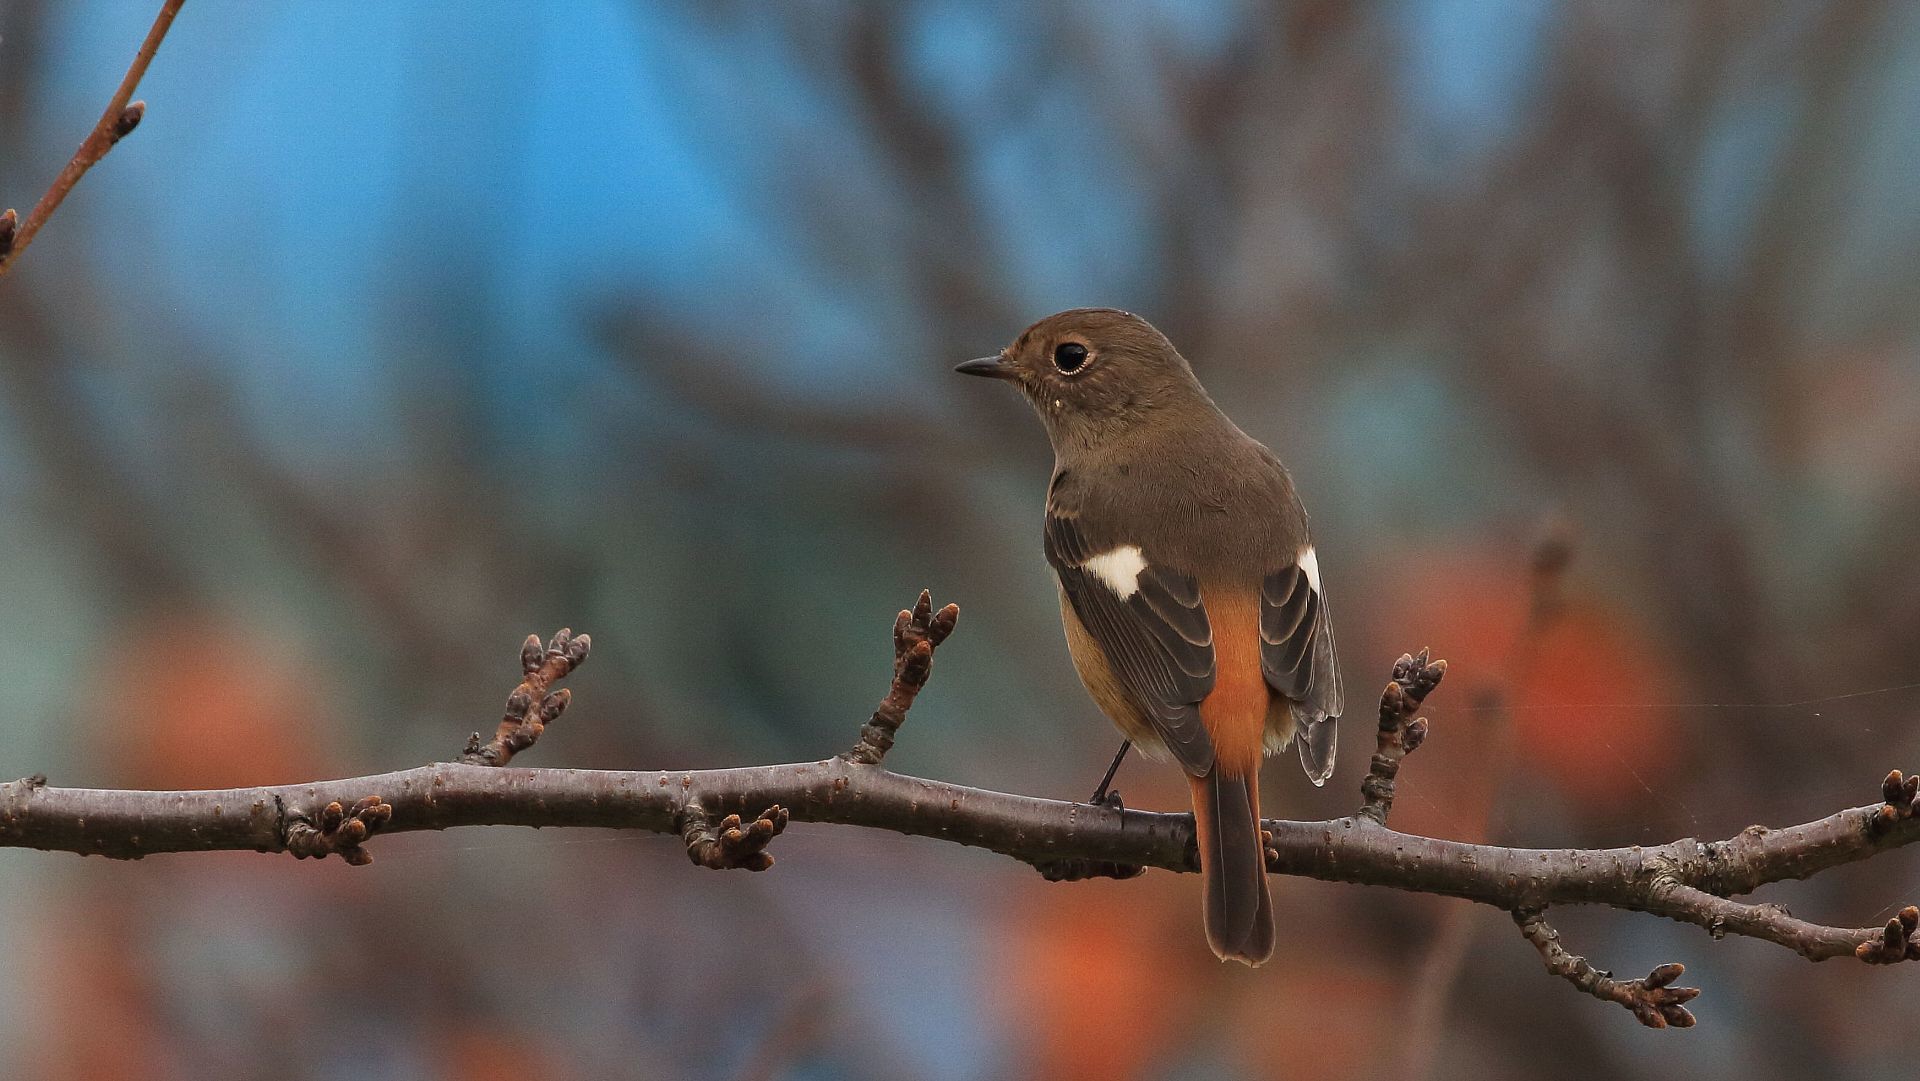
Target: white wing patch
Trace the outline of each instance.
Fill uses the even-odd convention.
[[[1133,596],[1139,590],[1138,578],[1148,565],[1140,548],[1133,545],[1122,545],[1087,560],[1082,566],[1123,599]]]
[[[1305,573],[1311,587],[1317,595],[1323,593],[1316,554],[1313,546],[1308,546],[1302,549],[1297,559],[1297,564]]]

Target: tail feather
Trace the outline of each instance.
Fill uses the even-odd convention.
[[[1217,763],[1204,777],[1191,779],[1199,858],[1203,877],[1204,924],[1209,945],[1221,960],[1232,958],[1256,967],[1270,958],[1275,948],[1275,931],[1259,824],[1258,795],[1253,776],[1226,774]]]

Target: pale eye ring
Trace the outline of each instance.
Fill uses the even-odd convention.
[[[1063,374],[1074,374],[1082,369],[1088,361],[1089,352],[1086,346],[1079,342],[1069,341],[1058,344],[1053,352],[1053,362],[1057,370]]]

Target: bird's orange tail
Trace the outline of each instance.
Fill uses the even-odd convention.
[[[1230,774],[1217,762],[1205,777],[1190,778],[1203,886],[1204,924],[1209,945],[1220,959],[1234,959],[1256,967],[1270,958],[1275,949],[1275,930],[1261,838],[1256,768],[1251,774]]]

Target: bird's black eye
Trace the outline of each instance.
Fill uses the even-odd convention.
[[[1054,351],[1054,362],[1057,369],[1064,374],[1072,374],[1084,366],[1088,358],[1088,349],[1084,344],[1069,341],[1059,344]]]

